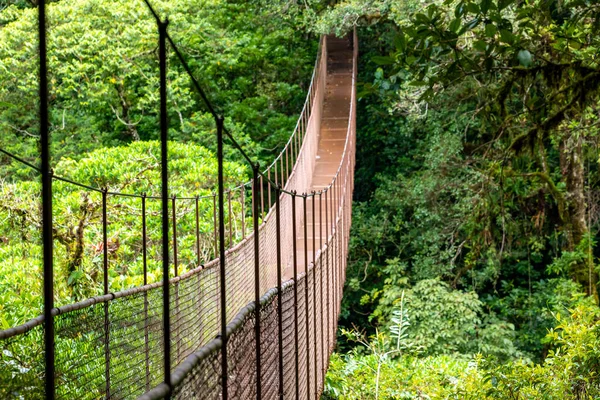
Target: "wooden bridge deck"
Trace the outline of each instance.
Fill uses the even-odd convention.
[[[334,177],[341,162],[348,130],[352,87],[352,61],[353,53],[349,40],[345,38],[341,39],[334,36],[327,36],[328,59],[327,63],[328,75],[321,120],[315,168],[312,179],[312,190],[318,191],[327,187]],[[309,263],[313,261],[315,251],[320,248],[320,243],[326,243],[325,214],[325,197],[321,196],[321,204],[316,196],[315,209],[315,234],[313,242],[313,224],[312,205],[310,200],[307,201],[307,213],[308,253]],[[298,233],[297,247],[298,257],[298,273],[303,272],[305,264],[304,256],[305,252],[304,248],[303,225],[300,225]],[[283,273],[284,280],[293,277],[292,266],[288,266]],[[323,221],[319,220],[320,214],[319,209],[322,205]],[[333,221],[329,221],[330,227]]]

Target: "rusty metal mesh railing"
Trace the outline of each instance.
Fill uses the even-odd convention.
[[[0,332],[3,367],[10,368],[11,379],[0,383],[0,398],[111,399],[210,398],[317,398],[322,391],[330,353],[333,349],[343,287],[351,212],[355,147],[355,93],[357,42],[354,34],[349,40],[353,43],[349,108],[345,141],[339,164],[330,183],[319,191],[311,191],[319,146],[321,119],[328,81],[328,38],[322,37],[308,94],[297,124],[284,149],[270,166],[261,172],[255,164],[253,180],[206,196],[147,196],[143,194],[114,193],[53,176],[64,184],[102,194],[102,211],[100,237],[104,244],[103,263],[104,294],[78,303],[46,309],[45,314],[26,323]],[[110,293],[108,287],[110,261],[107,253],[110,201],[118,198],[130,205],[140,203],[139,224],[143,227],[140,237],[144,266],[144,285]],[[163,281],[149,283],[146,274],[148,239],[146,230],[147,214],[156,199],[162,202],[163,234],[172,233],[171,255],[163,259],[165,273]],[[166,26],[152,10],[160,26],[161,50],[168,41],[180,62],[187,66],[176,45],[166,33]],[[315,230],[318,224],[319,242],[317,246]],[[194,84],[204,97],[198,84],[190,74]],[[229,140],[242,151],[230,135]]]

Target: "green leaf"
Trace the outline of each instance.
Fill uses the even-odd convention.
[[[448,30],[453,32],[457,32],[461,25],[461,20],[460,18],[456,18],[452,20],[448,27]]]
[[[464,15],[464,4],[460,3],[456,6],[455,11],[455,18],[459,19],[460,18]]]
[[[399,32],[395,37],[394,40],[394,44],[396,48],[399,52],[404,52],[406,49],[406,40],[403,32]]]
[[[459,34],[461,34],[472,29],[478,25],[480,21],[480,18],[478,17],[470,21],[465,25],[464,25]]]
[[[467,6],[467,10],[472,13],[474,14],[478,14],[480,11],[480,7],[475,3],[468,3]]]
[[[486,36],[491,38],[494,37],[497,32],[497,29],[495,25],[491,23],[487,23],[485,27],[485,32]]]
[[[477,50],[484,52],[486,50],[487,44],[484,40],[478,40],[473,43],[473,47]]]
[[[493,5],[492,0],[482,0],[481,3],[481,12],[483,13],[487,13],[487,12],[490,8]]]
[[[429,24],[430,20],[426,15],[421,13],[417,13],[415,16],[416,21],[425,24]]]
[[[379,65],[392,65],[396,62],[395,61],[392,57],[386,56],[373,56],[371,59],[373,62]]]
[[[506,43],[511,44],[515,41],[515,37],[513,33],[507,30],[502,30],[501,29],[500,34],[501,41]]]

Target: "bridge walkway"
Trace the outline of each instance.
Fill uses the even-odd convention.
[[[349,39],[332,36],[327,36],[328,57],[327,64],[327,81],[320,126],[315,168],[313,173],[311,190],[318,191],[327,187],[332,181],[341,162],[347,135],[349,122],[352,86],[353,49]],[[312,261],[315,253],[327,239],[326,235],[325,218],[320,222],[319,217],[325,214],[325,197],[321,196],[320,203],[317,196],[314,207],[316,213],[313,217],[311,199],[307,200],[307,218],[308,264]],[[297,250],[298,272],[304,272],[305,261],[304,256],[305,252],[303,230],[305,225],[301,224],[298,228]],[[293,268],[290,264],[283,272],[284,281],[293,277]],[[315,233],[313,241],[313,223],[315,227]],[[322,206],[322,215],[319,211]],[[332,221],[328,221],[331,227]],[[330,201],[328,207],[332,206]]]

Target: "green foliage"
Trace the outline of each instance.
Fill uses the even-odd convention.
[[[444,355],[424,358],[408,356],[395,360],[389,360],[380,366],[379,391],[376,390],[378,360],[376,356],[372,354],[363,355],[355,354],[350,354],[345,357],[335,353],[331,359],[330,369],[327,375],[324,395],[325,399],[353,400],[382,399],[485,399],[485,389],[487,385],[482,385],[483,378],[476,362]]]
[[[553,345],[542,365],[522,361],[510,364],[486,363],[486,381],[491,383],[491,388],[487,391],[489,398],[500,399],[568,399],[597,398],[600,394],[600,381],[598,377],[600,370],[600,354],[598,350],[600,342],[600,334],[599,309],[595,306],[585,306],[581,305],[570,311],[570,315],[566,317],[556,314],[556,327],[550,330],[546,337],[546,341]]]
[[[596,398],[594,365],[561,375],[551,365],[558,362],[565,371],[585,360],[597,357],[591,345],[576,345],[577,341],[593,343],[597,339],[571,336],[562,343],[545,336],[559,318],[584,331],[576,310],[583,308],[595,315],[598,300],[597,235],[600,230],[597,207],[598,169],[598,123],[600,71],[598,60],[600,16],[597,1],[539,1],[525,2],[476,0],[405,2],[351,0],[336,4],[318,14],[313,30],[341,33],[358,26],[360,59],[356,187],[348,275],[341,326],[359,326],[377,342],[399,308],[396,303],[404,291],[408,323],[405,334],[421,352],[413,352],[377,367],[380,360],[373,351],[358,350],[354,341],[343,342],[338,350],[350,352],[345,362],[338,360],[328,396],[339,398],[374,398],[378,381],[385,398]],[[405,376],[420,375],[418,362],[434,362],[442,353],[457,362],[475,354],[483,354],[476,364],[479,371],[452,386],[437,383],[435,373],[425,369],[425,384],[401,386]],[[559,360],[553,360],[559,345]]]
[[[3,200],[0,206],[0,216],[4,222],[0,227],[3,244],[0,250],[0,295],[3,300],[2,324],[13,326],[39,315],[41,305],[41,280],[24,279],[25,276],[41,276],[41,255],[39,239],[41,226],[38,182],[0,183],[0,192]],[[102,195],[58,180],[54,185],[54,202],[56,294],[59,305],[100,294],[102,285]],[[100,149],[87,154],[77,162],[67,157],[57,164],[55,171],[58,175],[95,187],[121,192],[156,196],[160,195],[160,146],[158,142],[135,142],[127,146]],[[216,185],[217,160],[212,153],[200,146],[171,142],[169,146],[169,178],[171,193],[176,196],[209,196],[199,201],[200,254],[203,261],[213,256],[213,205],[212,190]],[[109,196],[107,203],[109,270],[110,291],[116,291],[143,284],[141,199]],[[196,266],[196,248],[195,201],[181,199],[177,202],[179,258],[180,273]],[[147,219],[148,283],[161,279],[161,201],[154,199],[147,199]],[[236,163],[226,162],[224,168],[226,186],[232,188],[248,180],[244,167]],[[235,227],[239,226],[241,207],[239,198],[234,198],[232,216],[227,213],[226,218],[235,218]]]
[[[86,152],[100,147],[158,138],[158,72],[156,23],[143,1],[65,0],[48,6],[48,57],[50,78],[52,151],[56,163],[64,156],[77,159]],[[294,126],[303,101],[316,50],[316,40],[307,40],[296,28],[298,19],[271,10],[260,3],[215,1],[172,2],[154,1],[157,11],[170,19],[169,31],[213,103],[225,115],[227,124],[239,142],[263,161],[268,161],[287,139]],[[30,160],[37,159],[37,86],[36,45],[36,26],[37,10],[10,7],[0,13],[8,21],[0,26],[0,128],[3,132],[0,145]],[[169,102],[168,106],[172,140],[196,142],[212,150],[216,147],[213,123],[174,53],[170,50],[168,68]],[[7,164],[1,171],[3,176],[12,173],[12,179],[25,171]],[[228,147],[228,157],[240,157]]]
[[[493,357],[483,357],[479,355],[469,358],[446,355],[433,355],[422,357],[404,355],[400,357],[383,357],[377,344],[385,340],[378,334],[366,348],[357,348],[345,356],[334,353],[326,380],[324,398],[346,400],[353,399],[486,399],[493,400],[540,399],[591,399],[600,396],[600,386],[598,376],[600,369],[600,309],[594,305],[579,305],[563,317],[556,313],[555,327],[547,333],[546,342],[552,346],[544,362],[539,364],[524,360],[502,363]]]

